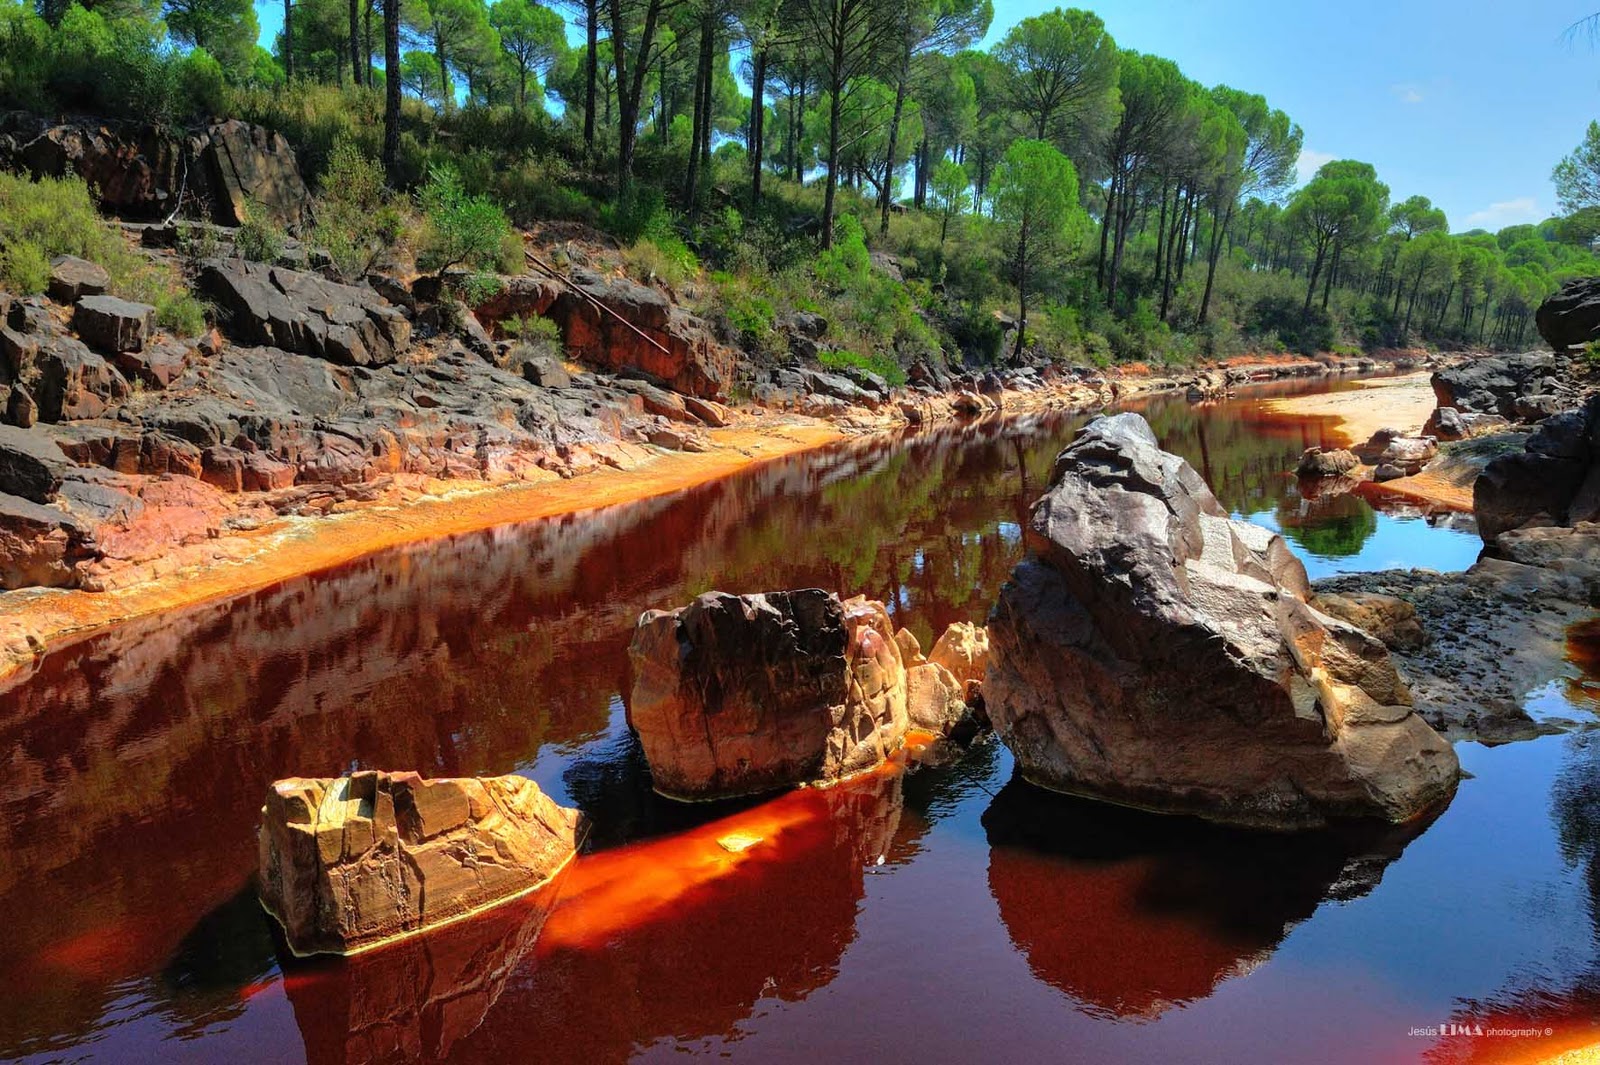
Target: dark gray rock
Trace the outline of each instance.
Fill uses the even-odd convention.
[[[105,354],[140,351],[153,327],[155,308],[151,305],[124,300],[108,295],[91,295],[79,299],[73,317],[73,328],[88,345]]]
[[[46,503],[55,498],[65,477],[74,465],[42,429],[25,430],[14,426],[0,426],[0,492],[21,497],[36,503]]]
[[[1600,277],[1575,278],[1566,282],[1558,292],[1545,300],[1535,312],[1535,325],[1542,337],[1559,353],[1600,338]]]
[[[110,278],[106,270],[97,264],[76,256],[62,255],[52,260],[50,278],[47,291],[51,298],[61,303],[74,303],[83,297],[104,294],[109,290]]]
[[[399,311],[369,288],[339,284],[312,274],[235,259],[206,260],[198,284],[226,313],[225,329],[238,343],[267,345],[349,366],[381,366],[392,362],[410,346],[411,324]]]
[[[1452,749],[1414,713],[1408,693],[1380,640],[1311,607],[1305,570],[1278,535],[1229,517],[1195,470],[1180,457],[1164,452],[1142,417],[1124,414],[1094,420],[1056,460],[1049,488],[1033,509],[1028,537],[1036,555],[1017,566],[989,617],[991,659],[982,694],[997,735],[1013,750],[1024,778],[1046,788],[1163,812],[1276,830],[1297,830],[1351,817],[1402,823],[1449,800],[1459,769]]]

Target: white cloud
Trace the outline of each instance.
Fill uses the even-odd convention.
[[[1467,229],[1482,228],[1492,232],[1511,225],[1541,221],[1542,214],[1536,198],[1531,196],[1493,203],[1487,208],[1468,215],[1464,222]]]
[[[1335,155],[1304,147],[1300,153],[1297,165],[1297,184],[1303,185],[1312,178],[1321,166],[1336,159]]]
[[[1391,86],[1391,91],[1405,104],[1420,104],[1425,99],[1422,87],[1415,83],[1399,83]]]

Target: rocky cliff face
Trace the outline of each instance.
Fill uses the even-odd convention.
[[[547,883],[575,855],[582,815],[554,803],[531,781],[518,776],[424,780],[416,774],[363,772],[334,779],[291,778],[275,782],[268,791],[259,834],[261,900],[282,925],[290,947],[298,954],[329,953],[348,954],[405,934],[420,931]]]
[[[1412,711],[1411,700],[1380,640],[1312,608],[1304,569],[1278,536],[1228,517],[1194,469],[1161,449],[1143,418],[1129,414],[1095,420],[1059,457],[1047,491],[1035,506],[1028,534],[1034,556],[1017,567],[990,616],[992,659],[984,686],[985,703],[999,736],[1013,749],[1025,778],[1048,788],[1155,810],[1268,829],[1301,829],[1349,817],[1403,822],[1449,799],[1459,771],[1453,750]]]
[[[167,218],[185,204],[209,204],[213,222],[237,226],[245,220],[247,202],[257,204],[272,222],[294,229],[308,222],[310,198],[291,147],[282,135],[235,119],[188,131],[132,122],[75,121],[56,123],[32,116],[14,114],[0,118],[0,168],[28,171],[35,178],[77,174],[91,185],[105,210],[122,218],[145,221]]]

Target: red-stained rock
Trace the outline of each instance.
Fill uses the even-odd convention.
[[[542,277],[508,277],[498,293],[474,309],[479,320],[492,327],[508,317],[546,316],[560,325],[567,354],[610,369],[639,369],[663,381],[680,393],[713,400],[722,399],[732,382],[738,355],[717,342],[706,322],[679,306],[659,290],[622,278],[607,278],[586,270],[573,271],[573,288]]]
[[[679,799],[713,799],[766,792],[812,781],[832,780],[878,764],[901,743],[907,722],[904,667],[883,605],[860,598],[841,603],[833,594],[811,589],[743,596],[710,592],[677,611],[650,611],[640,617],[630,650],[635,675],[627,712],[651,767],[655,791]]]
[[[9,590],[33,586],[54,587],[73,586],[77,580],[77,563],[93,555],[87,530],[72,516],[54,507],[44,506],[19,497],[0,493],[0,589]]]
[[[259,834],[261,903],[282,925],[290,948],[298,955],[318,953],[349,954],[397,937],[414,933],[523,894],[550,881],[576,853],[582,819],[580,812],[554,804],[531,780],[518,776],[424,780],[416,773],[366,772],[330,779],[289,778],[275,782],[268,790]]]

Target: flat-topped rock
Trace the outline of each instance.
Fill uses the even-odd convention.
[[[648,611],[639,619],[629,651],[635,673],[627,712],[649,762],[655,790],[669,797],[693,800],[756,794],[808,782],[833,780],[878,764],[902,742],[907,722],[904,662],[882,605],[860,598],[844,602],[820,588],[741,596],[712,592],[675,611]]]
[[[1057,459],[1048,490],[1035,506],[1027,535],[1034,555],[1015,568],[990,617],[991,663],[983,686],[988,713],[1000,738],[1013,750],[1024,778],[1047,788],[1142,808],[1273,830],[1298,830],[1349,818],[1401,822],[1438,807],[1453,794],[1459,770],[1454,751],[1412,709],[1410,696],[1380,639],[1312,608],[1304,568],[1274,533],[1230,519],[1197,472],[1180,457],[1162,451],[1142,417],[1125,414],[1094,420]]]
[[[83,297],[103,294],[109,289],[110,280],[108,272],[98,264],[73,255],[61,255],[52,260],[47,292],[51,298],[61,303],[74,303]]]
[[[104,354],[140,351],[153,327],[155,309],[152,305],[134,302],[107,295],[91,295],[79,299],[73,317],[73,327],[85,343]]]
[[[553,802],[531,780],[518,776],[424,779],[417,774],[366,771],[339,778],[286,778],[268,788],[259,834],[260,892],[263,905],[280,923],[295,954],[350,954],[398,937],[421,931],[532,890],[553,878],[577,852],[582,816]]]

